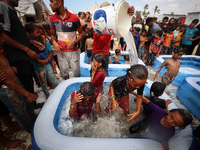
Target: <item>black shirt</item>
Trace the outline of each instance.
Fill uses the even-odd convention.
[[[134,88],[131,92],[127,87],[126,83],[127,79],[127,75],[125,75],[120,77],[119,77],[113,80],[112,82],[114,89],[114,94],[115,96],[120,98],[130,93],[135,90]],[[143,95],[144,86],[146,85],[144,85],[138,89],[137,90],[138,95]]]

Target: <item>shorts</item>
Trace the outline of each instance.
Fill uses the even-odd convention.
[[[116,62],[112,62],[112,64],[120,64],[122,63]]]
[[[144,50],[145,50],[144,46],[140,46],[138,50],[138,57],[141,58],[144,56]]]
[[[21,124],[27,132],[31,133],[36,117],[36,116],[34,113],[34,107],[33,105],[26,97],[19,93],[14,91],[9,88],[3,88],[1,89],[0,90],[0,96],[3,101],[6,105],[9,110],[14,116]],[[23,86],[17,78],[16,84],[21,87]]]
[[[167,73],[165,73],[164,75],[163,73],[162,80],[162,81],[166,86],[172,83],[175,78],[175,77],[170,78],[172,77],[168,77]]]
[[[129,94],[126,95],[120,98],[118,97],[115,98],[118,103],[120,108],[122,108],[124,112],[130,111],[129,110]],[[108,105],[111,106],[112,106],[112,100],[110,99],[111,95],[110,94],[110,90],[108,93],[108,97],[109,101],[108,99]]]
[[[87,55],[89,59],[90,58],[92,54],[92,49],[88,49],[87,51]]]

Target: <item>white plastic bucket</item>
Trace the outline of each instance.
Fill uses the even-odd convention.
[[[97,32],[104,34],[108,34],[113,35],[122,36],[122,32],[124,33],[128,33],[129,30],[131,25],[131,16],[127,13],[128,7],[131,5],[125,1],[120,1],[114,6],[109,6],[97,9],[94,13],[92,17],[92,23],[93,29]]]

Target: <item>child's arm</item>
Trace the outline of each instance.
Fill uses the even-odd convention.
[[[85,43],[85,53],[87,53],[87,50],[88,38]]]
[[[156,57],[159,57],[159,55],[162,49],[162,45],[161,45],[158,52]]]
[[[117,111],[118,106],[119,106],[115,98],[116,96],[114,94],[114,88],[112,83],[111,81],[109,88],[111,97],[110,98],[112,101],[112,107],[114,111]]]
[[[80,99],[83,99],[83,95],[80,94],[82,93],[78,93],[78,95],[75,90],[75,94],[70,106],[69,115],[71,118],[74,118],[76,103],[83,101]]]
[[[11,80],[6,80],[2,82],[4,83],[4,84],[11,89],[25,96],[26,98],[27,96],[27,98],[30,102],[34,102],[37,98],[38,96],[35,95],[25,90],[16,84],[10,81]]]
[[[152,53],[151,49],[152,45],[152,41],[149,47],[149,53]]]
[[[169,150],[168,142],[162,141],[163,150]]]
[[[102,94],[100,92],[96,100],[95,107],[96,114],[99,115],[101,111],[100,103],[102,99]]]
[[[46,37],[43,35],[41,35],[43,43],[44,43],[45,49],[46,47]]]
[[[90,82],[92,82],[94,78],[97,71],[97,67],[95,65],[94,67],[94,62],[92,62],[91,65],[92,73]]]
[[[158,69],[153,79],[153,80],[157,79],[158,74],[161,70],[163,67],[167,65],[167,61],[166,59],[163,63]]]
[[[109,64],[113,63],[112,62],[112,58],[115,58],[115,53],[113,56],[109,57]]]

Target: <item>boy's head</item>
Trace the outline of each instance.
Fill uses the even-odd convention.
[[[140,29],[139,27],[135,27],[134,29],[134,33],[137,34],[139,33]]]
[[[141,16],[142,15],[138,14],[136,16],[136,22],[140,22],[141,20]]]
[[[129,61],[130,59],[129,60],[129,55],[124,55],[124,61]]]
[[[177,25],[176,28],[177,31],[179,31],[181,27],[180,25]]]
[[[89,32],[88,34],[89,38],[93,38],[93,32]]]
[[[116,55],[119,55],[120,53],[120,49],[116,49],[115,52]]]
[[[181,25],[180,30],[182,32],[184,32],[186,27],[186,25]]]
[[[189,26],[191,29],[194,29],[197,24],[198,24],[199,20],[200,19],[194,19]]]
[[[153,23],[153,18],[152,17],[148,17],[146,20],[146,25],[150,26],[151,28],[153,26],[154,22]]]
[[[153,96],[157,96],[157,97],[162,95],[166,87],[166,85],[164,83],[160,82],[154,82],[151,87],[150,90],[150,96],[155,97]]]
[[[48,33],[50,33],[50,25],[48,24],[43,24],[43,26],[44,30]]]
[[[79,93],[81,93],[82,94],[84,98],[82,99],[87,100],[88,100],[92,98],[94,95],[95,90],[94,85],[93,83],[89,82],[86,82],[82,83],[79,89]]]
[[[162,21],[162,24],[165,25],[166,25],[167,21],[168,23],[169,18],[168,17],[164,17]]]
[[[146,32],[147,33],[145,29],[143,29],[141,33],[142,36],[146,36]]]
[[[39,30],[41,35],[44,35],[45,30],[44,29],[42,26],[37,26]]]
[[[40,35],[40,31],[38,27],[35,23],[31,22],[30,22],[26,24],[25,27],[27,33],[32,37],[36,38],[40,38],[41,34]]]
[[[163,31],[161,30],[157,30],[155,34],[155,38],[159,38],[163,35]]]
[[[173,28],[169,28],[169,34],[173,34],[174,29]]]
[[[174,53],[173,57],[174,59],[178,59],[182,57],[182,55],[186,54],[185,53],[184,49],[180,46],[178,46],[174,48]]]
[[[4,29],[0,24],[0,49],[3,48],[4,40],[3,35]]]

